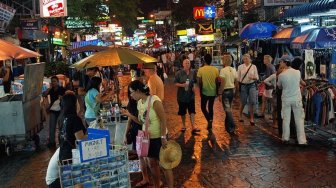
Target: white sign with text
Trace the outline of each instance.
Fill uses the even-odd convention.
[[[80,152],[80,158],[81,162],[86,162],[91,160],[98,159],[103,157],[107,157],[109,153],[108,152],[109,150],[106,137],[102,137],[104,138],[92,139],[94,140],[81,141],[80,144],[79,148]]]

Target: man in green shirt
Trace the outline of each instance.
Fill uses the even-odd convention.
[[[201,96],[201,109],[208,123],[207,129],[210,130],[212,129],[213,117],[213,107],[215,98],[217,94],[216,91],[216,80],[219,75],[219,72],[217,68],[210,65],[212,61],[212,58],[210,54],[206,54],[204,57],[205,65],[199,69],[197,74],[198,80],[199,86],[200,84]]]

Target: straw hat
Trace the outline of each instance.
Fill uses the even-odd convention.
[[[172,140],[171,140],[167,142],[166,148],[161,147],[160,152],[160,157],[159,155],[160,161],[160,165],[165,169],[170,169],[174,168],[179,165],[180,162],[182,157],[182,151],[180,145],[176,142]]]

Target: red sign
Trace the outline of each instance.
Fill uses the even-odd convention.
[[[204,7],[194,7],[193,10],[194,19],[201,19],[205,18]]]

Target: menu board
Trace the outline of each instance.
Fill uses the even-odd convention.
[[[67,16],[67,0],[40,0],[40,17],[63,17]]]

